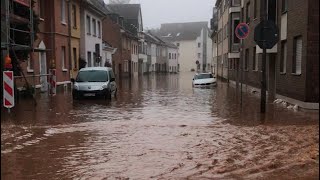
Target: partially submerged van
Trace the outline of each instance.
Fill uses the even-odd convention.
[[[78,99],[82,97],[98,97],[96,96],[102,97],[106,99],[111,99],[112,95],[116,97],[117,91],[117,86],[115,81],[115,77],[112,68],[108,67],[89,67],[85,68],[82,68],[75,79],[72,78],[71,81],[73,83],[73,87],[72,92],[73,99]]]

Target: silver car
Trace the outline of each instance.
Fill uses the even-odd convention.
[[[78,99],[82,97],[97,97],[95,96],[103,97],[106,99],[111,99],[111,98],[113,94],[116,98],[117,90],[117,86],[115,81],[115,77],[112,68],[106,67],[90,67],[86,68],[82,68],[79,72],[76,78],[77,79],[70,79],[73,83],[73,89],[72,91],[73,99]]]

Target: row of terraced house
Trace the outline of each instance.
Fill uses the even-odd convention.
[[[43,75],[48,74],[49,69],[56,69],[57,86],[66,87],[70,84],[70,79],[75,77],[80,69],[84,67],[103,66],[108,66],[113,68],[115,73],[118,77],[125,77],[136,76],[152,72],[168,72],[177,73],[179,70],[179,60],[178,47],[170,42],[166,42],[149,32],[144,32],[143,25],[141,8],[140,4],[105,4],[103,0],[56,0],[52,1],[44,0],[34,0],[31,4],[30,0],[1,0],[1,57],[4,58],[8,54],[7,48],[10,43],[10,55],[14,69],[20,70],[27,78],[19,78],[22,73],[16,73],[16,84],[21,87],[24,86],[26,79],[32,84],[30,76],[36,77],[33,82],[36,88],[42,91],[48,91],[48,77]],[[33,43],[33,48],[30,48],[29,58],[23,59],[16,58],[16,54],[19,54],[18,46],[12,46],[15,42],[12,41],[14,34],[12,30],[6,32],[6,17],[9,17],[10,28],[18,27],[21,25],[30,23],[30,19],[26,18],[26,14],[21,11],[25,6],[29,7],[37,15],[39,24],[38,26],[39,30]],[[9,16],[5,13],[9,8]],[[1,69],[3,70],[3,63],[1,63]]]
[[[281,99],[291,104],[298,104],[300,107],[308,109],[319,109],[319,0],[268,0],[266,9],[268,20],[275,22],[279,29],[279,41],[273,48],[267,50],[267,88],[269,99]],[[254,29],[260,22],[261,0],[217,0],[215,4],[213,17],[211,23],[213,46],[213,60],[214,72],[218,77],[227,81],[232,85],[237,85],[237,82],[243,82],[245,88],[251,92],[260,92],[262,65],[262,50],[254,41]],[[248,37],[242,41],[242,48],[240,48],[241,42],[236,36],[234,32],[237,25],[242,22],[248,24],[250,28],[250,32]]]

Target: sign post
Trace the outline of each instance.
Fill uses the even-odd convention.
[[[10,109],[14,107],[15,103],[14,98],[14,76],[13,71],[4,71],[3,74],[3,106],[6,108],[8,108],[8,112],[10,113]]]
[[[262,21],[256,26],[254,34],[254,39],[258,46],[263,49],[262,60],[262,67],[261,94],[260,112],[265,114],[266,108],[266,64],[267,58],[266,49],[272,49],[274,45],[278,42],[278,31],[279,31],[277,26],[276,25],[273,21],[267,20],[267,14],[266,9],[267,5],[266,2],[268,1],[261,1],[261,17]]]
[[[241,74],[240,77],[241,77],[240,79],[241,83],[240,88],[240,104],[242,107],[242,93],[243,75],[243,59],[242,55],[243,45],[243,40],[248,37],[250,30],[248,24],[244,23],[239,23],[236,28],[235,31],[235,35],[236,35],[239,40],[240,38],[241,43],[240,48],[240,57],[238,70],[238,72],[240,68],[240,72]],[[237,78],[237,85],[235,86],[239,87],[239,78]]]

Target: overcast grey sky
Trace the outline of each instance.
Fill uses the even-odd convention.
[[[212,9],[216,0],[131,0],[130,4],[131,3],[140,3],[142,7],[142,12],[144,28],[155,28],[160,27],[161,23],[168,23],[185,22],[204,21],[208,21],[208,26],[210,20],[212,16]],[[107,2],[109,0],[104,0]]]

